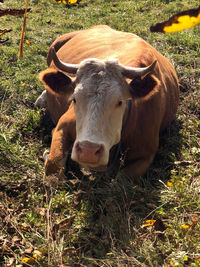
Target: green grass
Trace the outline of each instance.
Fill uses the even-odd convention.
[[[18,59],[20,35],[24,17],[0,17],[0,29],[13,29],[5,36],[10,40],[0,46],[0,215],[0,266],[21,266],[25,257],[32,258],[37,248],[41,254],[27,263],[36,266],[178,266],[200,266],[200,176],[199,172],[200,152],[199,140],[200,132],[200,67],[200,27],[177,33],[165,35],[148,31],[151,25],[168,18],[176,12],[199,6],[199,0],[171,1],[158,0],[124,1],[82,0],[79,5],[68,8],[53,1],[32,0],[29,5],[32,10],[28,13],[25,40],[31,41],[30,45],[24,43],[24,58]],[[173,63],[179,76],[181,92],[179,108],[176,119],[172,124],[160,137],[160,148],[152,165],[139,183],[109,174],[93,176],[81,172],[74,163],[70,163],[67,179],[59,181],[53,176],[49,182],[43,179],[44,170],[43,168],[42,153],[50,145],[52,125],[43,110],[35,110],[33,103],[44,88],[38,79],[39,72],[46,68],[46,57],[49,46],[55,38],[67,32],[87,28],[96,24],[106,24],[118,30],[136,33],[149,42]],[[26,1],[7,0],[0,8],[24,8]],[[153,226],[141,227],[148,219],[157,221]]]

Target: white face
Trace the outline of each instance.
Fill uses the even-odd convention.
[[[80,65],[80,67],[77,73],[76,86],[72,98],[74,102],[74,108],[76,116],[76,139],[73,146],[72,153],[72,159],[84,166],[91,168],[96,168],[107,165],[109,158],[109,152],[113,145],[117,144],[120,140],[121,134],[123,116],[125,112],[126,102],[129,96],[128,91],[128,86],[124,78],[118,70],[116,61],[102,61],[94,59],[96,60],[88,60]]]

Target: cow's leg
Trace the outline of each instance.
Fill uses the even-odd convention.
[[[126,167],[121,170],[121,174],[125,174],[123,175],[133,178],[137,180],[140,176],[144,174],[149,167],[152,162],[154,158],[155,154],[151,154],[151,155],[141,158],[129,163]]]
[[[45,172],[47,176],[53,174],[59,173],[65,169],[67,157],[70,150],[73,144],[76,135],[75,116],[72,105],[67,112],[61,117],[56,127],[53,132],[51,145],[50,152],[45,162]]]
[[[50,153],[46,155],[45,166],[45,172],[47,176],[50,175],[62,172],[63,171],[64,171],[68,153],[68,147],[66,147],[68,142],[67,141],[67,135],[65,135],[63,129],[59,130],[56,130],[56,128],[53,134],[51,146],[50,151]]]
[[[47,176],[55,174],[56,175],[60,175],[64,173],[66,164],[67,158],[68,153],[66,152],[64,157],[59,157],[59,155],[56,156],[58,157],[51,157],[51,155],[46,159],[45,164],[45,173]]]
[[[46,108],[47,106],[47,94],[45,89],[42,93],[37,99],[34,104],[36,107],[42,108]]]

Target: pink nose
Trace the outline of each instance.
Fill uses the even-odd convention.
[[[103,145],[99,144],[92,143],[87,141],[83,141],[85,142],[77,142],[76,147],[76,151],[78,159],[80,162],[96,164],[98,163],[103,153],[104,149]]]

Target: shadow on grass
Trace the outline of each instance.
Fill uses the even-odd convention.
[[[171,171],[174,167],[175,163],[175,161],[178,161],[180,157],[180,153],[182,145],[182,136],[180,132],[182,128],[182,123],[181,121],[176,119],[171,124],[171,125],[160,134],[159,147],[159,148],[152,164],[146,175],[142,178],[146,179],[150,179],[151,183],[157,185],[158,183],[158,179],[164,182],[166,182],[169,178],[170,180]]]
[[[182,145],[182,140],[180,132],[181,126],[181,122],[177,120],[172,123],[170,127],[163,132],[160,137],[160,147],[152,165],[146,174],[142,177],[140,181],[136,183],[133,179],[128,179],[114,173],[97,174],[81,171],[76,163],[71,161],[69,166],[70,170],[66,174],[68,180],[67,183],[71,183],[70,187],[76,198],[76,208],[82,210],[84,205],[86,214],[85,218],[86,220],[79,233],[78,238],[74,241],[74,245],[79,252],[79,256],[85,258],[85,263],[88,263],[86,259],[104,258],[107,254],[117,250],[126,252],[131,242],[135,239],[140,228],[146,219],[159,219],[159,215],[154,212],[160,206],[160,194],[161,182],[165,183],[170,178],[171,170],[175,167],[175,162],[179,157],[180,150]]]

